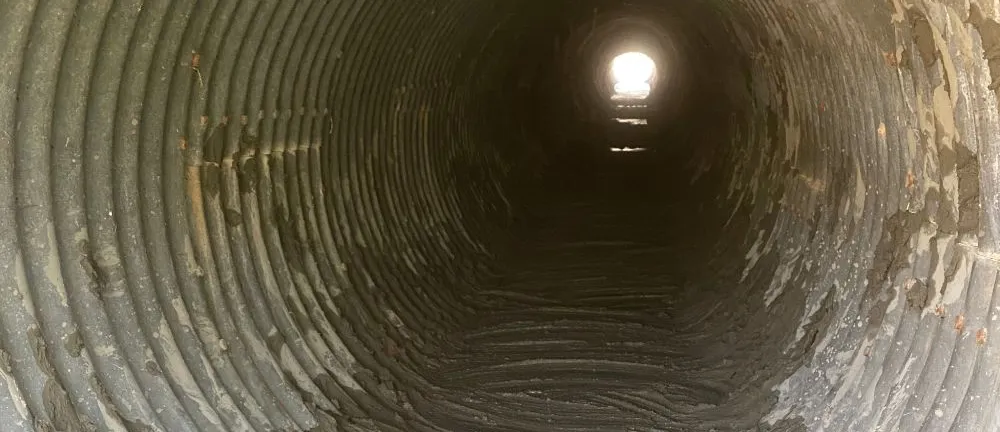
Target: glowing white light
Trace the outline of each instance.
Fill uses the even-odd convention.
[[[617,56],[612,62],[611,68],[613,77],[616,83],[623,84],[629,87],[633,87],[648,83],[652,79],[655,72],[655,63],[650,57],[642,53],[636,52],[629,52]]]
[[[642,147],[629,147],[625,146],[627,147],[613,147],[609,149],[613,152],[643,152],[647,150],[646,148]]]
[[[617,122],[622,124],[637,125],[647,125],[648,123],[647,119],[643,118],[614,118]]]
[[[651,90],[650,84],[643,82],[620,82],[615,84],[614,88],[616,93],[622,95],[630,95],[634,94],[639,95],[648,95]]]

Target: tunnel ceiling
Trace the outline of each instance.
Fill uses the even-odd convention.
[[[411,431],[672,430],[983,431],[1000,429],[1000,352],[996,288],[1000,229],[1000,136],[996,91],[1000,68],[1000,9],[986,1],[707,0],[693,1],[306,0],[118,1],[31,1],[0,2],[0,217],[0,424],[9,431],[89,430],[168,431],[277,430]],[[475,375],[459,334],[497,305],[485,300],[503,275],[546,172],[559,158],[558,142],[595,136],[584,120],[600,100],[597,58],[609,56],[605,35],[628,34],[628,24],[642,22],[671,70],[651,119],[663,126],[649,137],[685,150],[653,160],[667,189],[697,191],[698,228],[663,224],[662,230],[683,233],[693,249],[688,278],[675,300],[679,313],[629,332],[642,356],[622,348],[621,362],[579,354],[560,362],[610,373],[604,380],[637,385],[580,403],[566,384],[567,401],[538,397],[500,372],[542,375],[547,366],[529,361]],[[534,330],[510,322],[509,337],[530,341]]]

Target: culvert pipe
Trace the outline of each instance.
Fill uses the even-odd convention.
[[[0,335],[0,429],[7,431],[105,431],[341,430],[346,431],[985,431],[1000,430],[997,269],[1000,234],[1000,129],[996,91],[1000,9],[984,1],[891,0],[878,2],[759,0],[702,1],[422,0],[10,1],[0,3]],[[650,50],[667,74],[650,97],[644,153],[625,155],[600,150],[634,138],[607,126],[598,63],[631,39]]]

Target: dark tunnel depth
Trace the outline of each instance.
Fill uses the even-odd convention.
[[[996,293],[1000,226],[1000,124],[995,83],[1000,75],[1000,11],[986,1],[598,0],[168,0],[0,1],[0,176],[0,430],[5,431],[889,431],[1000,431],[1000,297]],[[652,95],[639,104],[612,102],[607,68],[615,54],[647,52],[658,64]],[[643,118],[642,127],[621,124],[614,118]],[[649,150],[635,153],[609,151],[625,145]]]

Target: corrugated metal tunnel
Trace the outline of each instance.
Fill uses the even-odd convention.
[[[226,430],[467,431],[1000,431],[1000,296],[996,296],[1000,218],[1000,129],[995,82],[1000,73],[1000,12],[994,2],[945,0],[729,0],[725,1],[609,0],[161,0],[9,0],[0,2],[0,313],[0,431],[221,431]],[[646,51],[658,65],[652,93],[642,104],[616,104],[609,99],[608,63],[624,51]],[[615,116],[642,118],[642,127],[614,122]]]

